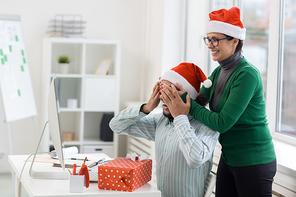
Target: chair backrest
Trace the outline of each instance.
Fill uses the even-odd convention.
[[[207,177],[206,184],[205,183],[205,188],[204,197],[210,197],[215,186],[216,181],[216,177],[211,171]]]

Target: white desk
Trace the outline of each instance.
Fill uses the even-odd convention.
[[[161,192],[147,183],[141,187],[132,192],[119,191],[109,190],[103,190],[98,188],[98,183],[90,183],[89,188],[84,188],[84,193],[69,193],[69,180],[57,180],[35,179],[31,178],[29,174],[29,169],[32,162],[28,162],[25,167],[20,182],[29,195],[31,197],[73,197],[71,196],[80,197],[92,196],[105,197],[142,197],[161,197]],[[15,174],[15,182],[18,182],[23,165],[28,156],[29,155],[9,155],[8,160]],[[35,162],[33,168],[36,171],[62,171],[62,168],[52,167],[52,163],[45,163]],[[15,193],[16,197],[18,195],[17,190]]]

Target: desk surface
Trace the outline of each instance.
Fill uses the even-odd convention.
[[[24,188],[31,197],[68,197],[72,196],[79,197],[91,196],[110,197],[114,197],[118,196],[123,197],[161,197],[161,192],[147,183],[141,187],[132,192],[119,191],[109,190],[103,190],[98,188],[98,183],[90,183],[89,188],[84,188],[84,193],[69,193],[69,180],[57,180],[37,179],[33,179],[29,174],[29,169],[32,162],[28,162],[25,167],[22,175],[21,182]],[[9,155],[8,160],[17,178],[19,178],[23,165],[28,156],[29,155]],[[52,167],[52,163],[47,163],[35,162],[33,168],[36,171],[62,171],[62,168],[56,167]],[[105,153],[101,155],[104,157]]]

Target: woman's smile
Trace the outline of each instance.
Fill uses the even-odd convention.
[[[215,55],[220,51],[218,50],[211,50],[211,54],[214,55]]]

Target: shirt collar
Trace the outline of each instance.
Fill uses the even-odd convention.
[[[166,124],[164,125],[173,124],[174,124],[174,122],[169,120],[167,117]],[[190,123],[193,118],[192,116],[188,114],[188,116],[187,116],[189,121]]]
[[[166,120],[167,118],[165,126],[166,125],[173,124],[173,121],[170,121],[167,117]]]

